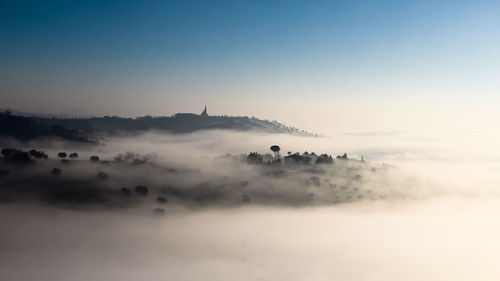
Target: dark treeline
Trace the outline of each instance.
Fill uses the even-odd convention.
[[[297,153],[290,152],[282,158],[279,145],[274,145],[269,148],[274,153],[261,154],[254,151],[248,154],[234,155],[229,154],[212,159],[204,159],[200,165],[189,168],[176,165],[175,161],[167,164],[157,160],[157,155],[144,155],[132,152],[121,153],[112,159],[102,159],[97,155],[83,155],[72,151],[52,152],[52,156],[37,149],[27,150],[8,148],[2,149],[0,155],[0,203],[7,202],[34,200],[61,207],[80,208],[87,206],[110,208],[124,208],[147,204],[156,215],[163,215],[165,207],[170,205],[198,208],[209,206],[231,207],[249,204],[287,206],[306,206],[379,200],[404,198],[406,191],[401,192],[387,180],[388,166],[374,166],[361,160],[351,160],[345,154],[335,159],[330,155],[311,152]]]
[[[15,138],[22,141],[26,141],[41,137],[58,137],[66,140],[84,142],[90,142],[90,139],[82,132],[76,129],[70,129],[56,123],[50,124],[34,118],[19,116],[14,116],[8,112],[0,112],[0,136],[14,137]]]
[[[99,136],[105,134],[111,134],[127,132],[137,132],[151,130],[158,130],[173,133],[188,133],[201,130],[218,129],[242,131],[256,131],[272,133],[283,133],[308,136],[314,136],[311,133],[273,121],[262,120],[252,117],[236,117],[200,115],[189,113],[179,113],[169,117],[154,117],[148,116],[133,118],[126,118],[114,116],[109,116],[89,118],[60,118],[14,116],[8,111],[0,112],[0,136],[11,136],[23,141],[34,139],[38,137],[47,136],[59,137],[71,141],[83,141],[88,142],[90,139],[95,140]]]
[[[54,118],[36,118],[37,121],[49,126],[56,125],[78,130],[88,134],[99,133],[108,133],[125,132],[144,131],[153,129],[165,131],[173,133],[188,133],[201,130],[214,129],[222,129],[244,131],[250,131],[252,130],[273,133],[288,133],[302,135],[313,135],[307,132],[275,122],[246,117],[210,116],[204,116],[193,114],[182,113],[169,117],[153,117],[149,116],[133,118],[126,118],[114,116],[107,116],[100,118],[74,119]]]
[[[309,165],[313,164],[317,165],[326,164],[333,164],[334,160],[332,156],[327,154],[322,154],[318,155],[314,152],[309,153],[307,151],[302,154],[298,152],[293,153],[288,151],[287,156],[281,157],[280,152],[281,148],[277,145],[274,145],[269,148],[274,154],[274,156],[270,154],[260,154],[256,152],[250,152],[246,157],[247,162],[251,164],[283,165],[295,165],[299,164],[304,165]],[[339,160],[349,160],[346,153],[341,156],[339,154],[336,158]]]

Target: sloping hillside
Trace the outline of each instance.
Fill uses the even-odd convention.
[[[53,136],[74,141],[86,141],[90,138],[101,135],[132,132],[138,132],[150,130],[158,130],[173,133],[188,133],[202,130],[221,129],[219,130],[251,131],[271,133],[279,133],[309,136],[315,136],[306,131],[284,125],[278,122],[246,117],[212,116],[206,116],[188,113],[179,113],[169,117],[153,117],[149,116],[133,118],[127,118],[112,116],[85,118],[60,118],[13,116],[9,113],[0,113],[0,135],[13,137],[23,140],[28,140],[43,136]]]

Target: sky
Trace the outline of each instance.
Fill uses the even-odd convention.
[[[334,118],[332,111],[346,109],[358,115],[368,108],[377,116],[379,108],[396,108],[405,112],[416,105],[461,108],[472,106],[480,113],[482,107],[496,105],[499,90],[500,58],[500,3],[496,1],[199,1],[20,1],[2,0],[0,5],[0,106],[34,112],[85,112],[89,114],[130,116],[153,115],[169,115],[179,112],[199,112],[206,103],[211,114],[246,115],[279,120],[294,125],[313,127],[314,119],[305,117],[317,114]]]

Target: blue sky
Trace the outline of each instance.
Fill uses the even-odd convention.
[[[329,102],[346,99],[381,100],[422,98],[428,100],[491,98],[498,94],[500,67],[500,3],[492,1],[101,1],[15,1],[5,0],[0,3],[0,84],[1,106],[54,111],[63,108],[87,110],[95,103],[94,113],[110,112],[118,114],[168,113],[185,108],[186,102],[217,103],[245,101],[283,100]],[[157,103],[168,104],[160,108]]]

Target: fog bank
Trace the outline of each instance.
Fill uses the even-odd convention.
[[[499,257],[500,244],[494,242],[500,233],[500,225],[494,217],[499,210],[497,200],[468,200],[456,199],[432,200],[415,204],[383,206],[377,204],[297,209],[255,208],[249,207],[231,211],[217,210],[167,215],[161,219],[114,212],[97,214],[59,210],[38,209],[35,213],[32,209],[5,205],[1,206],[0,220],[2,231],[0,262],[0,275],[6,280],[176,280],[404,280],[493,280],[500,272],[494,261]],[[36,228],[37,236],[31,233]]]
[[[40,176],[47,183],[75,181],[118,195],[102,207],[98,204],[53,204],[43,200],[13,201],[0,203],[0,275],[3,280],[182,280],[463,280],[494,280],[500,273],[494,261],[499,258],[500,246],[496,241],[500,233],[500,224],[496,218],[500,204],[494,171],[498,164],[494,156],[488,157],[494,144],[470,146],[470,150],[462,149],[470,142],[479,144],[480,137],[474,140],[446,135],[417,137],[407,132],[343,132],[320,138],[308,138],[277,135],[208,131],[193,134],[169,135],[152,132],[139,136],[107,139],[102,146],[76,146],[51,140],[26,144],[8,143],[22,149],[38,148],[49,154],[49,159],[26,173],[15,170],[7,177]],[[316,187],[307,171],[283,178],[263,175],[259,168],[241,161],[241,154],[251,152],[267,153],[271,144],[280,144],[284,156],[289,151],[327,153],[334,156],[347,152],[354,160],[347,162],[337,160],[320,175],[320,185]],[[296,204],[314,189],[318,201],[329,198],[330,186],[326,179],[337,180],[350,179],[347,190],[380,192],[398,195],[336,203]],[[159,205],[155,200],[164,187],[190,189],[182,196],[167,194],[164,216],[156,216],[150,211]],[[119,188],[123,186],[131,188],[142,182],[151,189],[147,198],[135,195],[124,201]],[[212,190],[220,193],[230,196],[208,197],[214,203],[195,208],[191,196]],[[78,161],[63,165],[55,156],[61,150],[79,153]],[[116,157],[132,151],[135,158],[144,160],[147,164],[114,163]],[[241,198],[243,189],[253,199],[243,205]],[[62,167],[60,176],[50,175],[50,168]],[[101,170],[111,177],[103,181],[95,177]],[[383,163],[389,164],[388,168],[371,175],[371,168],[385,167]],[[94,164],[87,159],[98,154],[102,161]],[[348,168],[358,169],[358,165],[368,166],[351,174]],[[272,194],[282,201],[264,201]],[[359,160],[362,154],[368,162],[363,164]],[[360,174],[362,181],[356,182],[356,174]],[[240,183],[249,180],[248,186]]]

